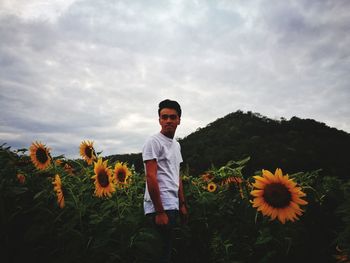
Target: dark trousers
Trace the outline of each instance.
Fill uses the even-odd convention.
[[[171,262],[171,256],[173,247],[174,235],[174,229],[177,225],[178,218],[179,214],[178,210],[167,210],[165,211],[168,217],[169,221],[168,225],[162,226],[156,225],[155,222],[155,218],[156,214],[154,213],[148,214],[147,216],[151,217],[153,225],[159,234],[161,239],[162,248],[159,262],[162,263],[167,263]]]

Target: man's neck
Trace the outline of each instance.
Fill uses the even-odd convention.
[[[164,133],[162,130],[161,132],[162,134],[167,137],[171,139],[173,139],[175,134],[173,133]]]

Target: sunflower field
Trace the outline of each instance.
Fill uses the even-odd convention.
[[[37,262],[153,262],[160,251],[159,237],[143,213],[143,199],[145,184],[145,175],[127,163],[117,162],[109,163],[109,159],[96,152],[92,141],[82,141],[79,150],[82,158],[74,160],[59,156],[51,157],[51,149],[41,142],[33,142],[28,149],[13,150],[4,143],[0,148],[0,245],[2,262],[22,262],[30,260]],[[181,175],[189,214],[188,224],[179,224],[176,229],[173,256],[174,262],[350,262],[350,182],[323,175],[321,170],[301,172],[289,175],[277,167],[275,171],[262,169],[254,174],[244,174],[244,167],[249,165],[249,158],[241,160],[233,160],[221,167],[213,167],[204,174],[193,176],[184,168]]]

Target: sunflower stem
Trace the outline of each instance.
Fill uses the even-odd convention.
[[[121,218],[120,207],[119,203],[118,190],[116,190],[115,193],[116,199],[117,209],[118,219],[120,219]]]
[[[69,188],[69,190],[71,194],[74,201],[75,206],[78,211],[79,215],[79,223],[81,231],[83,229],[82,224],[83,226],[82,221],[82,219],[81,210],[79,206],[78,201],[76,197],[71,188]]]

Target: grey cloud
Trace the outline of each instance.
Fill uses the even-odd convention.
[[[257,112],[272,118],[297,116],[324,121],[350,131],[350,110],[348,106],[349,60],[349,4],[345,1],[275,1],[233,1],[147,1],[147,5],[142,1],[87,1],[75,1],[63,13],[51,20],[38,16],[32,19],[0,13],[0,32],[2,39],[0,46],[0,98],[1,108],[0,129],[1,139],[14,147],[28,146],[34,140],[40,140],[52,147],[55,153],[78,157],[78,146],[82,140],[94,140],[98,151],[103,150],[104,154],[139,152],[146,137],[159,129],[156,110],[158,102],[165,98],[176,99],[181,103],[184,113],[177,135],[183,137],[214,120],[238,109]]]

